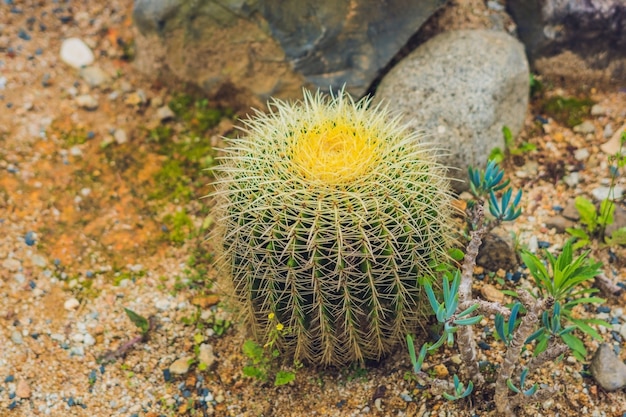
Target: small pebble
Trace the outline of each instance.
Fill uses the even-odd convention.
[[[10,376],[7,376],[4,380],[5,383],[9,383],[14,381],[15,379],[13,375],[8,375]]]
[[[580,149],[577,149],[574,153],[574,158],[578,161],[584,161],[588,159],[590,155],[590,153],[588,149],[584,148]]]
[[[31,246],[35,245],[37,237],[37,236],[34,232],[30,231],[26,233],[24,237],[24,241],[27,246]]]
[[[602,106],[598,104],[594,104],[596,105],[593,105],[590,112],[592,116],[601,116],[606,114],[606,109]]]
[[[22,379],[20,379],[17,383],[16,392],[15,390],[17,397],[18,397],[22,399],[30,398],[31,394],[31,390],[30,387],[26,381]]]
[[[64,302],[64,308],[69,311],[74,310],[80,305],[79,301],[75,298],[71,298]]]
[[[126,143],[128,140],[126,132],[122,129],[116,129],[114,134],[114,138],[117,144],[121,144],[119,145]]]
[[[580,124],[576,126],[574,126],[573,131],[577,133],[586,134],[595,133],[595,126],[592,122],[587,120]]]
[[[602,201],[608,199],[610,195],[614,201],[622,199],[623,192],[623,188],[620,186],[615,186],[611,192],[611,187],[605,186],[601,186],[593,189],[591,192],[593,196],[596,201]]]
[[[186,357],[181,357],[175,361],[170,365],[169,370],[172,374],[181,375],[183,375],[187,373],[190,367],[190,363],[193,359],[194,358]]]
[[[71,66],[77,69],[92,64],[94,61],[94,55],[90,48],[79,38],[71,38],[64,40],[61,46],[60,55],[62,61]]]
[[[20,345],[24,342],[23,341],[22,334],[18,331],[16,330],[11,333],[11,339],[15,344]]]
[[[163,106],[159,108],[158,107],[156,114],[157,118],[161,121],[166,121],[174,118],[175,116],[174,112],[168,107],[170,106]]]
[[[87,94],[83,95],[80,95],[75,98],[77,105],[87,110],[94,110],[98,108],[98,102],[93,96]]]

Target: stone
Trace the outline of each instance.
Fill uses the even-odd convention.
[[[576,226],[576,224],[574,221],[567,219],[561,215],[555,215],[545,221],[545,226],[549,229],[555,229],[559,233],[564,233],[567,228],[572,228]]]
[[[2,266],[5,269],[9,271],[14,272],[18,271],[21,267],[21,264],[19,260],[12,258],[8,258],[3,261]]]
[[[252,96],[263,105],[270,96],[281,98],[300,98],[303,86],[326,90],[330,87],[336,90],[344,86],[354,97],[363,95],[380,72],[428,18],[443,4],[446,0],[390,0],[383,2],[372,0],[335,1],[331,0],[303,0],[288,2],[280,0],[226,0],[218,2],[190,2],[183,0],[134,0],[133,18],[139,33],[135,40],[137,51],[135,65],[142,71],[172,85],[183,82],[202,88],[209,96],[218,95],[228,98]]]
[[[574,188],[579,184],[580,180],[580,176],[579,172],[575,171],[577,172],[572,172],[569,174],[563,177],[563,180],[570,188]]]
[[[15,330],[11,332],[11,339],[16,345],[20,345],[23,343],[23,339],[22,335],[19,331]]]
[[[577,85],[621,84],[626,77],[626,3],[622,0],[507,0],[507,9],[517,25],[517,33],[525,45],[533,68],[549,81],[573,82]]]
[[[594,116],[602,116],[606,114],[606,109],[602,106],[598,104],[594,104],[591,108],[591,115]]]
[[[592,358],[590,366],[591,374],[600,386],[607,391],[615,391],[626,387],[626,366],[615,354],[611,346],[603,342],[599,347]]]
[[[586,134],[591,134],[595,133],[595,126],[591,121],[585,120],[587,121],[584,121],[580,124],[573,127],[573,131],[577,133]]]
[[[189,371],[190,365],[194,358],[189,357],[181,357],[173,362],[170,366],[169,370],[172,374],[181,375],[185,374]]]
[[[576,207],[575,203],[575,199],[569,199],[565,207],[562,212],[562,216],[569,220],[576,222],[580,219],[580,215]]]
[[[157,119],[161,121],[166,121],[174,118],[175,116],[174,112],[171,110],[169,106],[162,106],[157,109],[156,114]]]
[[[83,344],[87,346],[91,346],[95,345],[96,341],[94,337],[90,334],[85,332],[83,340]]]
[[[83,95],[80,95],[75,98],[77,105],[88,110],[96,110],[98,107],[98,102],[93,96],[87,94]]]
[[[94,55],[90,48],[79,38],[68,38],[63,41],[60,50],[60,57],[63,62],[79,70],[81,67],[91,65],[94,61]]]
[[[626,210],[620,205],[616,203],[615,208],[613,215],[613,223],[607,226],[605,231],[606,236],[610,236],[618,229],[626,227]]]
[[[21,379],[19,380],[18,380],[15,393],[18,398],[25,399],[30,398],[31,394],[31,389],[29,385],[25,380]]]
[[[433,367],[436,377],[440,379],[445,378],[449,375],[449,372],[447,368],[444,364],[438,364]]]
[[[528,104],[529,70],[522,44],[512,37],[502,32],[483,30],[462,30],[443,33],[427,41],[397,64],[382,80],[376,92],[375,101],[387,104],[391,110],[399,114],[410,128],[425,133],[425,140],[443,150],[440,161],[451,168],[449,175],[454,178],[453,187],[459,192],[467,189],[466,177],[468,166],[485,166],[490,152],[496,147],[504,148],[503,126],[507,126],[515,137],[523,126]]]
[[[69,311],[75,310],[80,304],[80,302],[75,298],[71,298],[67,300],[66,300],[64,304],[64,308]]]
[[[199,348],[199,352],[198,357],[199,362],[205,364],[208,369],[215,363],[216,358],[214,354],[212,345],[208,344],[202,343]]]
[[[600,148],[605,154],[612,155],[619,153],[621,148],[622,154],[626,153],[626,149],[622,149],[621,140],[622,133],[626,131],[626,124],[625,124],[616,130],[610,140],[601,145]]]
[[[590,154],[589,150],[585,148],[580,148],[582,149],[577,149],[574,153],[574,158],[578,161],[584,161],[588,159],[590,155]]]
[[[476,264],[483,267],[488,270],[495,271],[501,268],[508,270],[514,270],[519,264],[515,250],[515,242],[509,233],[501,229],[495,229],[485,237],[481,246],[476,260]]]
[[[504,300],[504,294],[491,284],[484,284],[481,288],[481,294],[487,301],[502,303]]]
[[[610,197],[613,201],[621,199],[623,194],[623,187],[619,186],[614,186],[611,190],[611,187],[607,186],[600,186],[592,189],[591,193],[595,200],[600,202],[609,198]]]
[[[100,87],[107,84],[111,81],[109,75],[100,68],[96,66],[91,66],[80,69],[80,75],[90,87]]]
[[[113,136],[117,144],[123,144],[127,142],[128,140],[125,130],[121,129],[116,129]]]

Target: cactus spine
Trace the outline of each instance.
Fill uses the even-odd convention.
[[[414,331],[422,316],[419,277],[431,275],[431,262],[444,259],[452,233],[451,200],[444,167],[435,162],[432,148],[419,142],[419,134],[411,133],[379,105],[371,109],[369,99],[356,102],[342,92],[329,98],[305,92],[304,100],[291,104],[274,99],[269,114],[258,113],[246,123],[243,137],[231,141],[216,172],[217,235],[223,267],[230,277],[233,292],[255,337],[264,344],[278,320],[289,332],[277,341],[277,346],[297,359],[329,365],[338,365],[380,358],[405,337],[406,331]]]

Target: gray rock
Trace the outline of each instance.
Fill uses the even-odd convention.
[[[576,224],[574,221],[566,219],[563,215],[556,215],[546,220],[545,224],[547,228],[551,229],[554,228],[559,233],[564,233],[567,228],[572,228],[576,226]]]
[[[601,186],[593,189],[591,192],[592,195],[596,201],[602,201],[611,197],[612,200],[621,200],[623,193],[623,187],[619,186],[614,186],[611,192],[611,187],[607,186]]]
[[[563,217],[570,220],[575,222],[579,220],[580,219],[580,215],[576,207],[574,199],[569,199],[562,213]]]
[[[576,83],[619,83],[626,79],[626,3],[622,0],[507,0],[507,8],[517,25],[518,35],[525,45],[533,67],[547,79],[556,80],[570,80]]]
[[[591,360],[590,368],[592,375],[598,384],[604,389],[608,391],[616,391],[626,386],[626,366],[615,354],[609,344],[602,343]]]
[[[598,104],[596,104],[592,106],[591,111],[591,115],[594,116],[601,116],[606,114],[606,109],[602,106]]]
[[[574,153],[574,158],[578,161],[584,161],[589,158],[590,154],[589,150],[585,148],[580,148],[582,149],[577,149]]]
[[[193,2],[186,0],[134,0],[133,19],[141,34],[136,38],[137,54],[135,63],[139,69],[170,83],[182,81],[198,86],[210,95],[232,97],[234,92],[251,93],[264,103],[269,96],[284,98],[301,97],[301,86],[338,89],[345,85],[347,91],[356,96],[363,95],[380,72],[418,29],[446,0],[390,0],[383,2],[376,0],[335,1],[331,0],[300,0],[287,2],[280,0],[225,0],[218,2]]]
[[[610,236],[618,229],[626,227],[626,210],[621,206],[616,204],[616,206],[613,215],[613,223],[606,227],[606,236]]]
[[[579,184],[580,180],[580,176],[579,172],[571,172],[570,174],[563,177],[563,181],[571,188],[575,187]]]
[[[594,124],[590,121],[587,120],[578,125],[573,127],[573,131],[578,133],[585,134],[590,134],[595,133],[595,128]]]
[[[61,46],[60,55],[61,60],[67,64],[77,69],[78,69],[84,66],[91,65],[94,61],[94,55],[90,48],[79,38],[70,38],[63,41]]]
[[[174,112],[171,110],[169,106],[163,106],[159,108],[158,108],[156,112],[156,116],[160,121],[164,121],[169,120],[174,118],[175,116]]]
[[[603,132],[603,137],[606,139],[610,138],[613,134],[614,133],[612,124],[610,123],[609,123],[605,125]]]
[[[508,126],[515,137],[523,126],[528,103],[529,71],[522,44],[505,33],[483,30],[464,30],[443,33],[430,40],[406,57],[384,77],[377,91],[375,100],[387,102],[390,108],[403,116],[405,122],[412,128],[427,133],[427,139],[450,153],[441,157],[441,162],[455,168],[449,171],[450,176],[465,182],[468,165],[484,167],[492,149],[496,147],[504,148],[502,126]],[[453,185],[458,192],[467,189],[467,184],[460,182]]]
[[[109,83],[111,79],[110,79],[109,75],[100,68],[95,66],[92,66],[81,69],[80,75],[90,87],[101,87]]]
[[[15,330],[11,333],[11,339],[15,344],[20,345],[23,343],[23,339],[22,335],[19,331]]]
[[[499,229],[495,229],[485,237],[479,251],[476,261],[477,265],[481,266],[491,271],[496,271],[501,268],[507,270],[514,270],[519,264],[515,250],[515,243],[510,234],[503,230]]]
[[[81,95],[76,97],[76,102],[79,106],[88,110],[96,110],[98,107],[98,102],[93,96],[86,94],[85,95]]]

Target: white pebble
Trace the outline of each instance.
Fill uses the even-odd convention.
[[[71,66],[77,69],[92,64],[94,61],[94,55],[90,48],[79,38],[71,38],[64,40],[61,46],[60,55],[62,61]]]
[[[83,343],[87,346],[91,346],[95,345],[96,342],[94,337],[91,334],[87,333],[84,336]]]
[[[78,300],[75,298],[71,298],[64,302],[64,308],[69,311],[76,309],[80,304]]]

